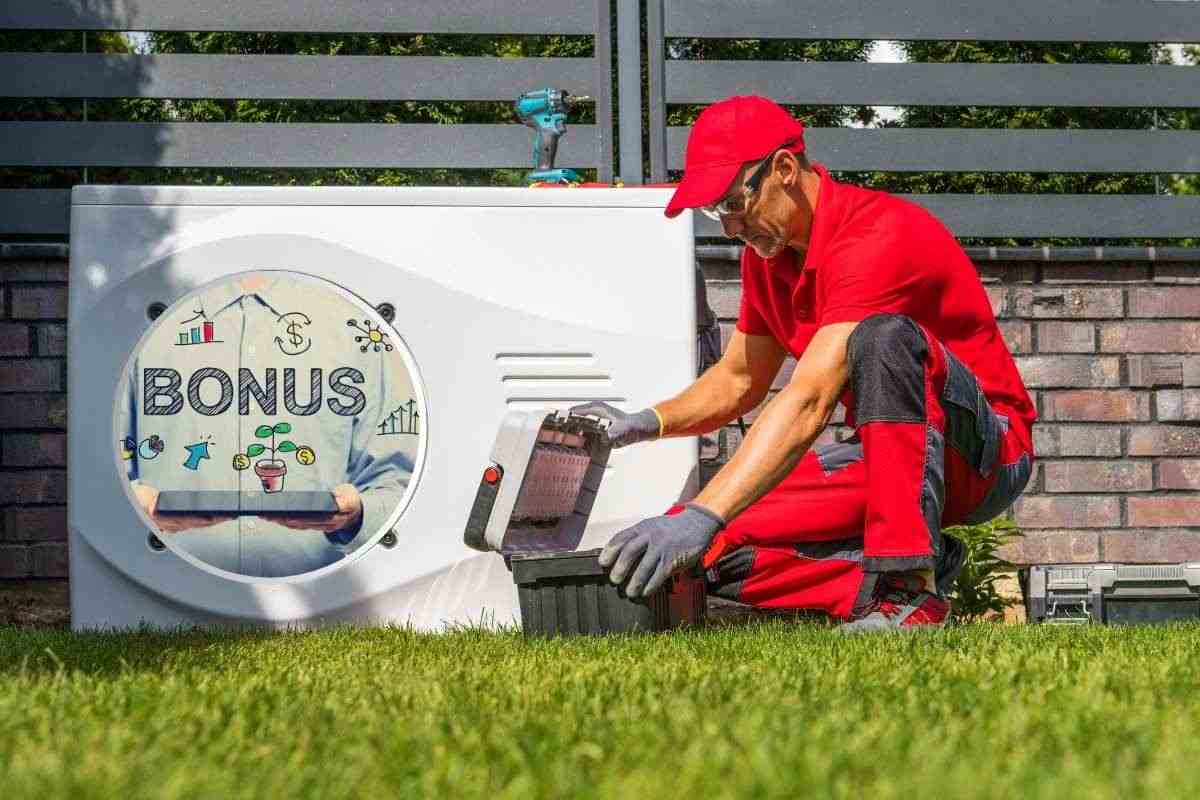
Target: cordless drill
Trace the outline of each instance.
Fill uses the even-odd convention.
[[[554,163],[559,137],[566,132],[565,122],[568,108],[591,99],[586,96],[573,96],[563,89],[545,88],[521,95],[514,103],[515,113],[523,124],[534,129],[536,133],[533,144],[532,160],[535,169],[526,176],[531,182],[578,183],[580,178],[574,170],[566,168],[554,169]]]

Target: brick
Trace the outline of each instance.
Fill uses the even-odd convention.
[[[1200,266],[1194,263],[1176,262],[1163,262],[1154,264],[1154,283],[1175,284],[1200,284]]]
[[[29,326],[17,323],[19,324],[0,324],[0,356],[20,356],[29,354],[31,340]]]
[[[1001,286],[986,286],[985,290],[991,305],[994,316],[999,319],[1007,316],[1007,306],[1008,288]]]
[[[66,503],[66,470],[46,470],[0,471],[0,504],[17,504]]]
[[[6,244],[0,244],[0,260],[16,261],[21,260],[52,260],[65,262],[69,254],[70,246],[65,243],[25,242],[14,242]]]
[[[1139,356],[1126,357],[1128,382],[1131,387],[1176,386],[1183,385],[1185,381],[1185,374],[1182,356]]]
[[[1044,353],[1088,353],[1095,352],[1095,329],[1093,323],[1081,322],[1038,322],[1037,327],[1038,351]]]
[[[66,435],[62,433],[40,432],[42,433],[4,433],[2,444],[3,462],[4,466],[66,466]]]
[[[741,281],[706,281],[706,292],[708,303],[718,318],[723,319],[736,320],[739,314],[741,298]]]
[[[18,579],[30,577],[31,560],[28,546],[22,545],[0,545],[0,579]]]
[[[1200,353],[1200,322],[1126,322],[1100,325],[1100,352],[1161,353]]]
[[[31,558],[30,572],[32,577],[39,578],[68,578],[68,546],[64,543],[52,542],[32,545],[29,549]]]
[[[11,314],[14,319],[47,319],[64,320],[67,315],[67,288],[63,286],[15,286],[9,288],[11,299]]]
[[[1189,456],[1200,453],[1200,428],[1184,426],[1161,425],[1132,426],[1129,436],[1128,456]]]
[[[0,404],[0,428],[66,428],[67,408],[66,394],[34,394],[6,396]]]
[[[66,325],[52,324],[38,326],[36,330],[37,352],[39,356],[65,356],[67,348],[67,332]]]
[[[1127,492],[1149,491],[1153,489],[1152,464],[1147,461],[1068,461],[1043,463],[1043,470],[1045,491],[1053,493]]]
[[[1200,534],[1187,531],[1169,531],[1150,529],[1124,529],[1100,532],[1101,560],[1118,563],[1176,563],[1200,560]]]
[[[975,263],[982,283],[1031,283],[1037,279],[1037,271],[1039,266],[1038,262],[1010,261],[983,261]]]
[[[707,280],[726,280],[735,281],[740,279],[740,255],[733,260],[705,258],[700,260],[700,267]],[[733,250],[740,254],[741,248],[734,245]]]
[[[1041,418],[1047,421],[1101,421],[1105,422],[1148,421],[1150,417],[1150,396],[1148,392],[1138,392],[1126,390],[1085,390],[1042,392],[1042,410]]]
[[[1200,386],[1200,357],[1194,356],[1183,356],[1178,358],[1179,365],[1182,381],[1182,385],[1186,387]]]
[[[1014,316],[1037,319],[1048,318],[1117,318],[1123,316],[1123,290],[1116,288],[1076,288],[1070,287],[1056,288],[1018,287],[1013,290]]]
[[[30,260],[28,261],[12,261],[0,263],[0,280],[7,282],[54,282],[65,283],[68,279],[68,264],[64,261],[47,261]]]
[[[1041,493],[1044,491],[1044,481],[1042,475],[1042,467],[1043,465],[1041,461],[1035,460],[1030,477],[1030,479],[1026,486],[1024,491],[1028,492],[1032,494]]]
[[[1014,518],[1021,528],[1091,528],[1112,527],[1120,524],[1120,511],[1119,498],[1112,496],[1082,495],[1067,496],[1023,495],[1014,505]]]
[[[1049,262],[1042,267],[1042,282],[1049,284],[1086,283],[1131,283],[1146,282],[1151,279],[1151,265],[1146,262],[1082,262],[1078,263],[1062,262]]]
[[[1157,419],[1164,421],[1200,421],[1200,389],[1182,389],[1160,390],[1155,392],[1155,399]]]
[[[1099,535],[1094,532],[1085,532],[1066,530],[1041,530],[1025,532],[1023,536],[1001,547],[998,553],[1001,557],[1017,565],[1056,563],[1093,563],[1099,561],[1100,548]]]
[[[1200,526],[1200,493],[1186,495],[1167,495],[1143,497],[1127,497],[1128,524],[1132,526],[1149,527],[1177,527]]]
[[[1032,352],[1032,331],[1030,323],[1022,321],[1001,321],[999,326],[1005,342],[1011,353],[1016,354],[1024,354]]]
[[[5,536],[10,541],[65,541],[67,537],[67,521],[66,506],[43,506],[41,507],[9,508],[5,510]]]
[[[1171,490],[1200,490],[1200,459],[1165,459],[1158,462],[1158,475],[1157,488]]]
[[[0,392],[58,391],[62,389],[62,379],[63,361],[58,359],[21,359],[17,360],[0,361]]]
[[[1088,425],[1053,425],[1035,424],[1033,433],[1035,454],[1040,457],[1070,456],[1116,457],[1121,455],[1121,428],[1115,427]]]
[[[1047,388],[1116,387],[1120,385],[1120,360],[1115,357],[1083,356],[1024,356],[1015,359],[1026,386],[1033,388]]]
[[[1131,288],[1128,295],[1129,303],[1128,317],[1142,317],[1155,319],[1170,318],[1200,318],[1200,286],[1195,287],[1155,288]]]

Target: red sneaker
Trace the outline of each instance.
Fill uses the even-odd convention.
[[[924,626],[942,626],[950,612],[949,603],[929,591],[922,576],[903,573],[890,573],[879,576],[874,594],[865,608],[852,612],[851,619],[837,628],[841,633],[861,633],[891,630],[910,630]]]

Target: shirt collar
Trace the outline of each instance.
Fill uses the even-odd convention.
[[[240,288],[238,279],[228,279],[212,291],[206,292],[202,295],[205,313],[210,318],[238,302],[242,297],[254,297],[277,316],[282,313],[270,303],[273,289],[278,286],[280,279],[274,272],[268,272],[268,282],[251,293]]]
[[[820,181],[817,201],[813,211],[808,247],[806,248],[802,270],[806,272],[818,268],[822,260],[823,252],[830,238],[840,223],[841,209],[838,202],[837,182],[832,179],[827,169],[821,164],[813,162],[811,167],[820,177]]]

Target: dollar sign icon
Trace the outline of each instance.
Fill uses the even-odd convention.
[[[292,356],[299,355],[307,351],[311,346],[311,339],[301,332],[304,327],[311,324],[311,319],[305,314],[301,312],[291,312],[280,315],[279,322],[284,325],[287,341],[278,335],[273,339],[282,353]]]

